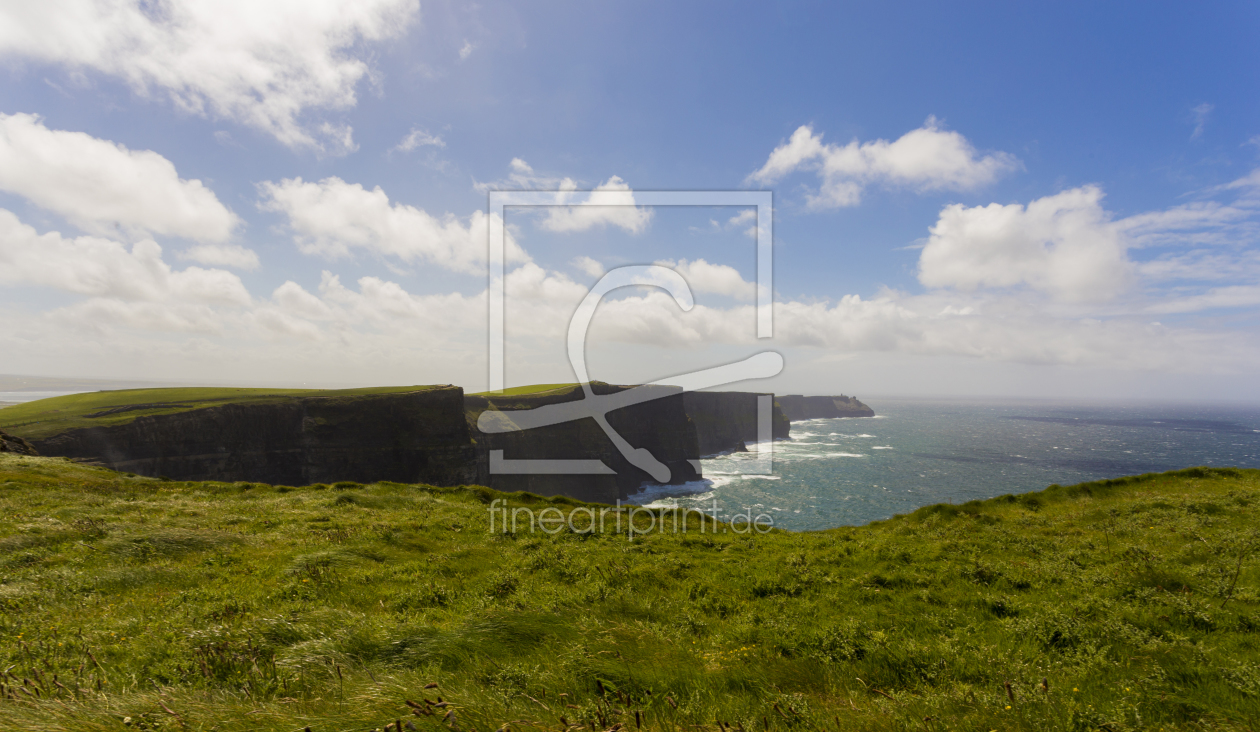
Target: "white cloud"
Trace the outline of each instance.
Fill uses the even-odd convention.
[[[95,332],[115,338],[117,329],[124,328],[141,332],[222,335],[225,329],[221,314],[210,306],[188,303],[176,303],[141,301],[127,301],[109,298],[93,298],[49,312],[49,319],[66,327],[73,332]]]
[[[440,148],[445,148],[447,143],[439,136],[432,135],[426,131],[418,128],[413,128],[393,150],[404,152],[409,152],[423,146],[432,146]]]
[[[474,44],[466,40],[458,53],[461,60],[467,59],[471,54],[475,48]]]
[[[1203,200],[1115,220],[1102,206],[1103,191],[1096,186],[1084,186],[1032,201],[1029,205],[947,206],[941,212],[919,257],[919,279],[925,286],[971,291],[987,288],[1027,288],[1048,294],[1058,301],[1080,303],[1105,301],[1130,290],[1131,297],[1111,312],[1186,312],[1214,307],[1247,307],[1251,302],[1233,287],[1249,286],[1260,273],[1260,253],[1253,247],[1260,242],[1260,202],[1254,198],[1260,170],[1242,178],[1199,194],[1236,193],[1233,202]],[[1189,282],[1219,283],[1211,292],[1193,292]],[[1160,249],[1171,250],[1137,261],[1130,254]],[[1182,281],[1173,291],[1167,283]]]
[[[1206,249],[1196,249],[1167,254],[1136,264],[1142,278],[1152,282],[1163,282],[1175,280],[1212,281],[1239,278],[1249,278],[1260,281],[1260,251],[1248,251],[1240,253],[1222,252]]]
[[[944,207],[919,258],[919,281],[929,287],[946,287],[969,291],[984,287],[1005,289],[1024,285],[1068,301],[1093,301],[1111,299],[1130,284],[1133,267],[1126,254],[1127,242],[1101,205],[1102,191],[1091,185],[1035,200],[1026,206],[1018,204],[969,207],[957,204]]]
[[[552,205],[538,208],[537,213],[541,216],[538,226],[547,231],[570,233],[611,226],[636,234],[645,230],[652,219],[652,210],[636,206],[633,190],[619,176],[613,176],[590,191],[580,191],[578,182],[571,178],[540,175],[523,159],[514,157],[510,163],[511,171],[507,179],[491,183],[476,183],[475,188],[482,193],[492,190],[517,190],[553,192]]]
[[[862,143],[855,139],[845,146],[823,143],[821,134],[815,135],[811,127],[803,126],[797,129],[788,141],[775,149],[761,169],[749,175],[748,182],[766,184],[773,183],[798,170],[814,170],[821,180],[819,194],[810,196],[810,205],[819,209],[858,205],[865,187],[876,184],[904,187],[919,191],[936,190],[967,190],[979,187],[1018,167],[1019,161],[1012,155],[1002,152],[981,156],[960,133],[942,130],[935,118],[929,117],[924,126],[907,133],[893,143],[883,139]]]
[[[137,151],[78,132],[47,129],[38,116],[29,114],[0,115],[0,189],[20,195],[41,207],[60,214],[85,230],[104,235],[123,233],[138,236],[153,234],[179,236],[207,242],[221,242],[229,238],[240,222],[200,180],[182,180],[171,162],[153,151]]]
[[[607,226],[614,226],[635,234],[640,233],[646,229],[652,217],[650,209],[636,207],[633,190],[616,175],[587,193],[563,191],[557,195],[557,205],[547,207],[540,225],[543,229],[556,232],[579,232]],[[571,205],[580,201],[584,205]]]
[[[737,270],[731,266],[710,263],[703,259],[691,261],[684,259],[676,263],[669,260],[663,260],[656,263],[672,268],[684,277],[693,292],[724,295],[742,300],[751,300],[755,295],[755,283],[745,281]]]
[[[186,302],[209,305],[244,306],[250,304],[250,296],[237,276],[224,270],[191,267],[175,272],[162,260],[162,247],[150,240],[138,242],[129,249],[117,241],[89,236],[66,238],[56,232],[38,234],[35,229],[23,223],[11,212],[0,208],[0,281],[15,284],[45,286],[72,293],[121,301]]]
[[[203,264],[229,267],[246,270],[256,270],[260,265],[258,255],[252,250],[239,245],[207,245],[195,246],[179,254],[180,258],[195,261]]]
[[[479,210],[466,219],[449,214],[438,217],[406,204],[392,203],[380,186],[370,191],[358,184],[350,184],[334,176],[316,183],[297,178],[260,184],[260,209],[285,214],[299,250],[306,254],[334,257],[348,256],[355,248],[409,262],[426,261],[456,271],[471,274],[484,274],[488,247],[488,216]],[[505,231],[507,263],[528,262],[529,257],[510,234]]]
[[[288,313],[302,317],[316,319],[326,319],[332,316],[332,310],[317,297],[307,291],[298,284],[292,281],[287,281],[273,292],[272,300]]]
[[[579,270],[592,277],[600,277],[604,274],[606,270],[603,264],[593,258],[586,256],[580,256],[572,260],[571,264]]]
[[[1260,304],[1260,285],[1234,285],[1209,289],[1205,293],[1181,297],[1173,297],[1148,307],[1148,312],[1161,314],[1188,313],[1220,308],[1253,307]]]
[[[92,70],[123,79],[141,96],[164,91],[181,111],[231,119],[266,132],[288,146],[345,152],[349,127],[311,127],[302,117],[311,109],[344,109],[356,104],[355,85],[369,72],[360,43],[387,39],[401,34],[419,12],[417,0],[366,0],[350,3],[327,0],[163,0],[49,0],[38,3],[9,2],[0,7],[0,54],[63,65],[72,71]]]
[[[1214,105],[1207,103],[1202,103],[1191,110],[1195,124],[1194,128],[1191,135],[1192,140],[1199,138],[1203,133],[1208,119],[1211,113],[1214,109]]]

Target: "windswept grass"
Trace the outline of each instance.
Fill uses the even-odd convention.
[[[275,402],[297,397],[320,397],[337,398],[420,391],[439,387],[427,386],[407,386],[403,387],[374,387],[337,390],[217,388],[205,387],[136,389],[82,393],[34,401],[7,407],[0,414],[0,427],[27,439],[41,439],[69,429],[124,424],[139,417],[175,413],[230,403]]]
[[[157,481],[46,459],[0,456],[0,671],[0,730],[390,730],[396,719],[422,730],[693,730],[1003,730],[1252,729],[1260,715],[1260,575],[1256,561],[1260,472],[1201,469],[1066,487],[955,506],[934,506],[870,526],[750,536],[700,530],[694,518],[685,535],[490,534],[486,507],[502,495],[481,487],[437,488],[392,484],[289,487]],[[578,502],[515,494],[509,505],[568,509]]]

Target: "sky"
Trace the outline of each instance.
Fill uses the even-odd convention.
[[[599,305],[585,347],[591,378],[623,384],[662,380],[773,350],[784,356],[781,374],[726,387],[808,394],[1260,401],[1260,9],[1250,3],[669,3],[151,0],[0,2],[0,374],[269,386],[456,383],[473,392],[488,388],[488,236],[502,224],[505,235],[505,372],[508,385],[573,381],[564,338],[576,307],[605,272],[630,264],[673,268],[695,296],[688,311],[657,286],[617,289]],[[639,206],[645,191],[772,191],[774,337],[756,337],[754,209]],[[550,190],[554,205],[489,210],[487,196],[496,190]]]

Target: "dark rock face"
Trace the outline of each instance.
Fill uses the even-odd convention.
[[[23,439],[0,430],[0,452],[34,456],[39,456],[40,453],[30,443]]]
[[[701,455],[707,456],[728,452],[742,452],[747,450],[746,443],[758,440],[758,397],[774,395],[742,392],[688,392],[683,395],[685,411],[695,425]],[[773,439],[788,438],[790,423],[777,401],[774,401],[771,422]]]
[[[479,415],[489,409],[505,412],[504,417],[510,420],[514,411],[584,399],[581,388],[561,393],[518,396],[468,396],[466,401],[469,424],[477,446],[477,483],[504,491],[527,491],[545,496],[564,495],[582,500],[611,503],[635,493],[646,482],[655,482],[650,475],[627,461],[612,441],[592,418],[513,432],[484,434],[476,426]],[[612,411],[607,414],[608,423],[634,448],[646,449],[671,470],[669,484],[679,484],[700,478],[698,459],[700,454],[695,427],[684,409],[683,395],[678,389],[655,387],[667,391],[667,396]],[[599,460],[614,471],[616,475],[571,475],[491,474],[489,461],[491,450],[503,450],[506,460],[566,459]],[[632,388],[595,382],[592,387],[595,394],[615,394]]]
[[[367,482],[383,480],[440,485],[470,484],[476,481],[476,455],[464,416],[462,388],[446,387],[406,393],[344,397],[296,397],[261,403],[229,404],[174,414],[140,417],[127,424],[70,430],[35,443],[45,455],[91,459],[116,470],[183,480],[248,481],[292,485],[344,481]]]
[[[787,417],[793,421],[821,418],[860,417],[875,417],[874,411],[855,397],[842,396],[812,396],[788,395],[778,397],[778,401]]]

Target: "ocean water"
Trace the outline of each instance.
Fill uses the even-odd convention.
[[[0,402],[22,403],[71,394],[79,392],[51,391],[0,391]]]
[[[682,486],[647,487],[628,502],[654,506],[672,505],[703,509],[726,518],[745,511],[772,516],[775,527],[803,530],[862,524],[935,503],[957,503],[1098,479],[1202,465],[1260,468],[1260,405],[1230,407],[1165,404],[1090,405],[1040,402],[979,402],[908,400],[871,400],[876,418],[811,420],[793,423],[790,440],[775,442],[772,475],[746,475],[758,455],[740,452],[702,460],[704,480]]]

